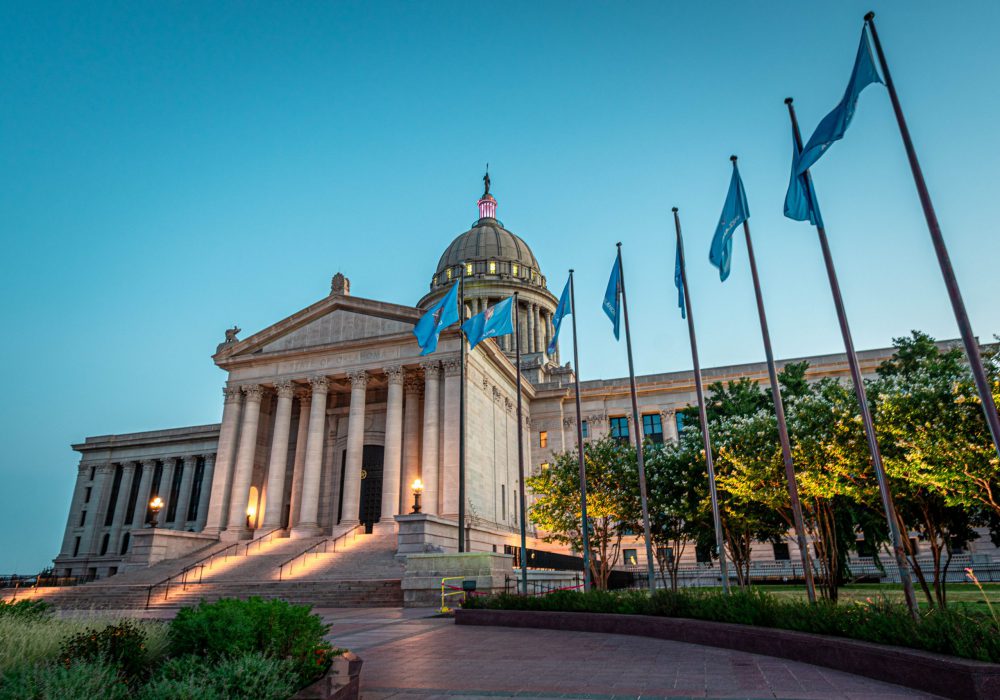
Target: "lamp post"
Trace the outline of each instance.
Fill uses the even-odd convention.
[[[159,513],[163,507],[164,503],[161,497],[157,496],[150,501],[149,507],[152,513],[151,528],[155,528],[157,525]]]
[[[412,492],[414,496],[414,501],[411,514],[417,514],[421,512],[420,498],[424,488],[424,486],[421,479],[417,478],[412,484]]]

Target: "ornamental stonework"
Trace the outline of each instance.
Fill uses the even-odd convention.
[[[253,401],[257,402],[261,401],[263,394],[263,388],[257,384],[248,384],[241,387],[244,394],[245,394],[248,401]]]
[[[329,390],[330,381],[328,377],[321,375],[310,377],[310,383],[313,393],[325,393]]]
[[[355,370],[347,373],[347,376],[353,389],[366,389],[369,377],[369,376],[366,370]]]
[[[293,383],[289,380],[284,380],[275,383],[275,392],[279,398],[293,399],[295,389]]]
[[[384,369],[389,384],[396,384],[398,385],[403,384],[404,378],[404,368],[400,365],[392,365]]]

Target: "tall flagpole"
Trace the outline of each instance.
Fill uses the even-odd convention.
[[[816,227],[835,305],[851,376],[863,422],[873,468],[877,479],[894,555],[908,608],[915,618],[918,614],[917,603],[903,546],[896,512],[883,464],[862,375],[855,350],[837,277],[824,226],[819,223]],[[786,98],[785,102],[788,108],[797,150],[801,152],[803,146],[792,98]],[[804,174],[808,191],[812,197],[811,174],[807,168]]]
[[[527,567],[526,524],[527,517],[526,508],[526,490],[524,468],[524,456],[522,404],[521,369],[519,309],[518,292],[513,293],[514,316],[515,348],[516,382],[515,389],[517,396],[517,430],[518,452],[519,496],[521,549],[520,553],[522,594],[528,595]]]
[[[680,259],[681,275],[684,292],[697,398],[699,406],[699,416],[705,452],[716,544],[720,565],[720,572],[723,591],[728,594],[730,590],[720,511],[719,509],[713,456],[699,360],[690,294],[688,286],[682,236],[677,207],[673,207],[678,250]]]
[[[583,544],[584,590],[588,592],[591,588],[590,551],[589,536],[589,521],[587,509],[587,484],[585,462],[585,451],[582,421],[580,386],[580,376],[576,322],[574,280],[574,270],[570,269],[569,274],[570,296],[574,352],[574,374],[579,466],[581,502],[581,521]]]
[[[996,451],[1000,456],[1000,418],[992,393],[989,380],[985,372],[976,339],[973,332],[939,223],[917,157],[875,25],[874,20],[875,12],[869,12],[863,17],[870,30],[915,183],[934,247],[975,381],[983,409]]]
[[[460,332],[461,354],[460,385],[459,453],[458,486],[458,553],[466,552],[466,539],[465,516],[466,504],[465,481],[465,425],[466,421],[465,402],[466,346],[467,340],[461,326],[466,321],[465,314],[464,280],[465,276],[465,262],[463,262],[460,271]]]
[[[748,221],[744,219],[743,224],[763,341],[767,361],[770,384],[789,495],[797,541],[804,570],[804,576],[809,603],[816,603],[811,559],[809,555],[801,504],[799,497],[786,420],[780,386],[777,375],[759,278],[755,258]],[[731,160],[736,169],[737,156],[733,155]]]
[[[617,243],[618,252],[617,259],[625,329],[629,370],[633,423],[636,439],[636,448],[641,506],[644,532],[649,588],[651,594],[655,589],[655,578],[651,537],[651,533],[648,510],[642,426],[638,410],[637,394],[630,331],[629,319],[620,242]]]

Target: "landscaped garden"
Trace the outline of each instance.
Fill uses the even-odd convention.
[[[24,601],[11,604],[0,601],[0,700],[39,700],[81,698],[108,700],[220,700],[225,699],[284,700],[323,676],[338,653],[324,638],[329,628],[308,606],[294,605],[278,600],[223,600],[182,609],[171,622],[118,617],[58,618],[44,602]]]

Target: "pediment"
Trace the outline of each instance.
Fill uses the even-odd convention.
[[[347,296],[331,296],[241,341],[220,346],[215,358],[217,362],[232,358],[271,353],[281,353],[343,343],[374,339],[411,332],[420,316],[420,311],[415,308]]]

